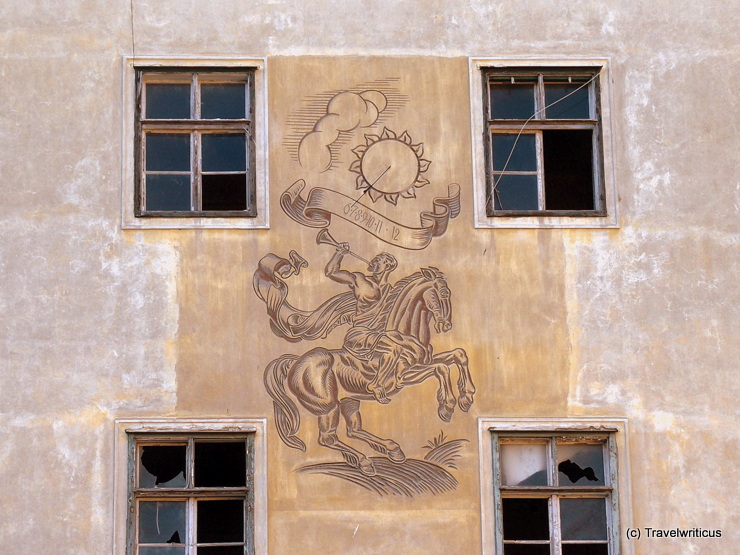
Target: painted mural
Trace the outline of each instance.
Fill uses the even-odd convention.
[[[441,237],[460,210],[460,187],[450,183],[426,210],[417,208],[413,219],[390,218],[383,207],[416,198],[416,189],[433,186],[424,174],[432,162],[425,157],[423,142],[415,142],[408,131],[398,132],[382,125],[388,113],[397,111],[408,100],[393,87],[394,78],[375,82],[376,89],[361,87],[318,95],[307,100],[308,107],[295,119],[285,144],[308,175],[318,175],[345,170],[352,185],[342,189],[309,184],[302,178],[285,189],[279,201],[284,213],[303,227],[316,229],[316,243],[327,248],[327,256],[322,262],[326,279],[348,288],[308,311],[289,302],[290,280],[309,264],[295,249],[283,256],[270,252],[261,259],[253,280],[255,294],[264,302],[273,333],[288,342],[319,341],[323,344],[299,354],[284,354],[266,365],[263,384],[273,401],[276,428],[285,445],[305,451],[307,447],[299,435],[302,418],[317,419],[319,444],[342,459],[297,468],[300,473],[320,473],[340,478],[382,495],[438,494],[456,489],[458,483],[450,472],[466,440],[447,438],[443,431],[424,447],[428,452],[412,459],[395,440],[379,437],[364,428],[360,408],[362,401],[385,405],[406,388],[432,379],[437,381],[437,414],[444,423],[450,421],[456,408],[467,413],[473,402],[475,390],[463,347],[435,353],[433,336],[452,330],[452,296],[445,274],[430,264],[396,280],[392,273],[399,267],[397,255],[383,251],[371,257],[352,251],[349,243],[335,239],[329,230],[335,217],[350,224],[357,233],[368,233],[400,251],[425,249],[435,238]],[[351,149],[353,161],[343,168],[338,161],[341,151]],[[365,271],[353,271],[347,256],[366,264]],[[324,341],[344,335],[339,348],[323,346]],[[367,456],[361,449],[363,444],[380,456]],[[346,438],[340,438],[340,423],[343,419]]]

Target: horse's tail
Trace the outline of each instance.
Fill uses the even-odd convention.
[[[289,447],[306,451],[306,444],[296,436],[300,425],[300,415],[296,405],[287,394],[284,386],[288,371],[298,357],[287,353],[267,364],[264,375],[264,382],[267,392],[273,400],[275,420],[276,427],[281,438]]]

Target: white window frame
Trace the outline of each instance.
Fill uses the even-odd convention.
[[[475,228],[619,228],[618,201],[616,186],[613,140],[611,128],[609,58],[560,58],[556,59],[536,57],[519,58],[509,57],[469,58],[469,75],[471,110],[471,131],[474,198]],[[524,68],[535,69],[544,67],[557,68],[601,68],[599,78],[600,96],[597,100],[600,107],[602,142],[602,150],[600,158],[603,169],[603,185],[606,214],[602,216],[488,216],[486,204],[487,186],[486,157],[483,136],[488,132],[484,121],[483,90],[483,71],[488,68]]]
[[[117,555],[126,555],[127,545],[127,530],[130,465],[133,460],[129,451],[129,436],[135,434],[232,434],[249,433],[253,434],[254,464],[254,513],[253,511],[255,554],[264,555],[268,553],[267,541],[268,537],[267,520],[267,468],[266,419],[185,419],[163,418],[144,418],[142,419],[116,419],[115,424],[115,434],[114,449],[115,454],[114,473],[114,533],[112,554]]]
[[[122,144],[122,229],[269,229],[269,186],[267,144],[267,82],[266,77],[267,63],[265,58],[189,58],[123,57],[123,89],[122,93],[123,111]],[[222,68],[254,70],[254,119],[256,216],[252,217],[136,217],[135,173],[136,69],[147,71],[162,68],[181,68],[185,71],[198,71],[203,68],[214,69]]]
[[[567,433],[602,434],[609,435],[615,444],[616,456],[616,468],[611,468],[611,472],[618,472],[618,481],[612,484],[612,497],[616,499],[619,509],[618,514],[612,514],[611,541],[621,555],[632,555],[634,542],[628,541],[622,532],[632,527],[630,496],[629,466],[627,440],[627,419],[614,417],[594,418],[575,417],[565,418],[512,417],[508,418],[483,417],[478,420],[481,493],[481,515],[482,549],[483,555],[501,554],[502,547],[496,534],[497,512],[501,508],[496,506],[496,493],[494,489],[494,464],[493,433],[520,433],[535,432],[547,435],[562,432]]]

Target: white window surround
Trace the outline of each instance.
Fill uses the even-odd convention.
[[[618,540],[621,555],[632,555],[634,542],[627,540],[624,531],[632,527],[630,483],[627,431],[628,419],[616,417],[592,418],[581,417],[559,418],[535,417],[507,417],[503,418],[481,417],[478,421],[480,478],[481,488],[481,511],[482,555],[493,555],[497,553],[496,546],[495,521],[496,509],[494,505],[495,494],[494,490],[492,432],[541,432],[545,433],[560,432],[603,432],[613,434],[616,445],[617,459],[618,484],[613,484],[613,495],[617,495],[619,507],[619,530],[622,532]]]
[[[119,419],[115,420],[114,463],[114,522],[113,555],[126,555],[129,460],[128,445],[128,434],[147,433],[180,433],[184,434],[203,433],[254,433],[254,531],[255,553],[259,555],[268,554],[267,541],[267,468],[266,419],[241,419],[229,418],[217,419],[142,418],[140,419]]]
[[[611,128],[609,58],[552,58],[530,57],[476,57],[469,59],[469,77],[471,110],[471,130],[475,224],[475,228],[619,228],[619,221],[613,149],[613,136]],[[483,112],[483,95],[482,68],[539,68],[541,67],[601,67],[600,90],[601,129],[603,140],[602,160],[606,209],[606,216],[571,217],[555,216],[533,216],[489,217],[486,213],[486,174],[483,138],[485,131]]]
[[[123,89],[122,93],[123,111],[122,148],[122,229],[269,229],[269,187],[267,147],[267,62],[265,58],[221,58],[147,57],[123,57]],[[160,67],[189,69],[208,68],[253,68],[255,72],[254,102],[255,106],[255,186],[257,206],[257,217],[220,218],[188,217],[173,218],[159,217],[139,218],[135,217],[135,165],[134,161],[136,80],[134,68],[155,69]]]

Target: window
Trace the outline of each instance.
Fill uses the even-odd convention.
[[[477,128],[482,132],[476,140],[481,142],[478,152],[484,183],[478,192],[481,213],[477,223],[484,221],[495,227],[610,227],[616,222],[611,177],[607,178],[605,139],[602,102],[604,66],[592,65],[533,65],[478,66],[480,89],[473,94],[482,97]]]
[[[253,71],[229,70],[187,72],[177,69],[137,70],[138,85],[137,120],[138,157],[137,216],[201,217],[253,217],[256,212],[254,178],[254,156]]]
[[[616,419],[599,423],[568,420],[547,423],[536,419],[510,420],[502,421],[481,421],[481,442],[489,445],[485,462],[491,468],[481,474],[491,483],[484,490],[484,519],[484,552],[508,555],[617,555],[620,551],[620,518],[617,470],[618,463],[617,446],[625,438],[619,436],[627,423]]]
[[[594,100],[598,95],[598,70],[571,68],[564,70],[535,71],[531,70],[491,69],[486,71],[487,144],[486,153],[490,156],[487,198],[488,215],[516,216],[540,212],[555,211],[577,215],[603,215],[603,202],[600,174],[600,141],[598,110]]]
[[[266,552],[264,514],[264,461],[262,449],[264,422],[229,421],[204,422],[119,421],[119,449],[125,442],[126,466],[126,509],[125,554],[130,555],[241,555]]]
[[[207,59],[203,60],[126,58],[124,65],[125,96],[123,198],[123,227],[127,229],[167,228],[268,228],[268,203],[267,192],[265,62],[258,59]]]

